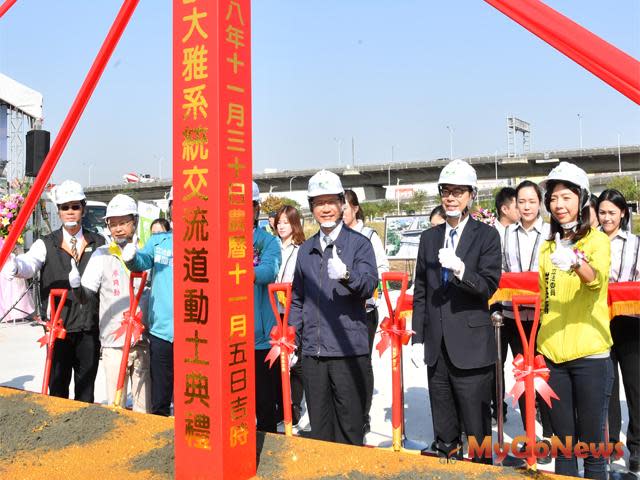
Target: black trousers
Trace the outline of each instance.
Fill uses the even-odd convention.
[[[611,352],[614,371],[614,382],[609,407],[609,438],[614,441],[619,441],[621,426],[621,408],[619,394],[619,383],[618,364],[620,367],[629,415],[629,423],[627,431],[627,447],[630,452],[630,459],[640,461],[640,319],[632,317],[618,316],[613,319],[610,327],[614,343]]]
[[[366,394],[366,387],[367,365],[370,361],[368,355],[348,357],[316,357],[304,355],[303,360],[303,372],[305,393],[311,427],[311,436],[315,439],[355,445],[363,445],[364,437],[364,413]]]
[[[549,411],[554,434],[564,443],[568,437],[573,439],[573,446],[578,441],[597,444],[604,442],[604,427],[613,380],[612,363],[610,358],[598,359],[582,358],[558,364],[547,359],[545,360],[550,372],[549,385],[561,399],[553,401],[552,407]],[[607,460],[601,456],[597,458],[589,454],[584,460],[584,478],[607,480],[606,466]],[[555,473],[564,475],[579,476],[576,456],[566,457],[560,453],[555,460]]]
[[[524,354],[522,343],[515,320],[505,317],[503,326],[501,330],[502,346],[503,372],[504,370],[504,360],[506,356],[507,345],[510,347],[514,358],[519,354]],[[536,394],[536,407],[539,411],[543,432],[543,437],[550,438],[553,434],[549,412],[549,408],[539,394]],[[523,394],[518,400],[523,428],[526,428],[526,418],[525,395]],[[533,321],[523,321],[522,323],[526,338],[529,339],[533,325]],[[507,368],[510,375],[511,373],[511,368]]]
[[[277,423],[282,419],[282,387],[280,365],[280,358],[276,359],[271,368],[265,360],[270,350],[255,350],[255,375],[256,407],[257,429],[264,432],[277,433]]]
[[[461,445],[460,431],[464,430],[469,438],[473,436],[480,445],[486,436],[491,437],[491,391],[494,387],[494,365],[473,369],[459,369],[452,364],[443,341],[439,357],[434,366],[428,366],[428,378],[429,394],[433,420],[436,445],[439,451],[449,454],[454,449]],[[484,458],[474,458],[472,461],[491,464],[493,460]],[[464,425],[460,425],[460,417]]]
[[[300,411],[304,393],[302,367],[302,355],[297,351],[298,358],[297,362],[294,366],[290,368],[290,377],[291,395],[292,407],[297,407],[299,412]],[[280,319],[283,320],[284,314],[280,313]],[[280,412],[280,417],[283,417],[283,412]]]
[[[173,343],[162,339],[153,335],[149,335],[150,341],[150,365],[151,387],[151,413],[156,415],[167,416],[171,416],[171,404],[173,396],[173,383],[174,379],[173,356]]]
[[[69,390],[72,372],[74,380],[74,399],[80,401],[94,403],[94,386],[99,364],[100,348],[99,333],[95,332],[68,332],[65,339],[56,341],[53,352],[51,371],[49,382],[49,394],[56,397],[69,398]]]
[[[369,420],[369,414],[371,406],[374,389],[374,376],[371,359],[375,335],[377,330],[379,317],[377,307],[372,310],[367,312],[366,317],[369,345],[369,360],[367,368],[366,387],[366,396],[364,412],[366,424]]]

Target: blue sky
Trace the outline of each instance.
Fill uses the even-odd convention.
[[[253,98],[254,172],[265,168],[294,169],[337,165],[340,140],[342,164],[351,163],[351,138],[355,137],[356,163],[389,163],[393,144],[396,162],[449,157],[449,125],[453,127],[453,145],[455,157],[506,152],[506,117],[511,113],[532,124],[534,151],[577,148],[579,143],[578,112],[582,117],[584,147],[614,146],[620,133],[623,144],[640,144],[640,111],[636,105],[481,0],[441,2],[418,0],[254,0],[253,5]],[[91,164],[93,184],[118,183],[124,173],[133,171],[170,176],[170,80],[171,58],[170,1],[142,0],[53,176],[56,182],[68,177],[87,183]],[[55,136],[120,5],[120,0],[61,0],[20,0],[0,22],[0,71],[44,94],[45,126]],[[640,59],[640,4],[635,0],[598,1],[594,0],[551,0],[547,3],[633,56]]]

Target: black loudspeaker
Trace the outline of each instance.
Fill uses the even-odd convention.
[[[26,136],[26,153],[25,176],[30,177],[36,177],[50,148],[50,132],[43,130],[30,130]]]

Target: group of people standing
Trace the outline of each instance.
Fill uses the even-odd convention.
[[[640,325],[637,317],[620,316],[610,319],[607,296],[609,282],[640,281],[639,242],[629,229],[630,211],[622,194],[614,189],[606,190],[594,200],[586,173],[575,165],[562,161],[540,185],[526,179],[515,188],[504,188],[496,194],[497,234],[479,224],[468,214],[476,192],[475,171],[463,162],[453,162],[442,171],[439,185],[447,222],[422,234],[416,273],[413,324],[415,332],[413,358],[426,359],[437,452],[460,452],[461,432],[475,436],[478,442],[490,435],[491,373],[497,356],[488,311],[501,310],[506,321],[502,330],[503,359],[509,346],[514,357],[523,350],[510,301],[489,307],[488,302],[497,287],[501,272],[538,272],[541,301],[541,316],[535,348],[543,356],[550,371],[549,385],[559,397],[550,408],[543,402],[538,402],[544,442],[556,435],[565,444],[568,439],[597,445],[609,441],[616,444],[620,433],[620,404],[618,396],[617,370],[620,364],[629,412],[627,439],[630,471],[638,473],[640,457],[640,371]],[[584,462],[585,478],[607,478],[605,458],[588,454]],[[578,476],[576,457],[559,455],[555,460],[555,473]],[[534,309],[520,308],[525,334],[532,332]],[[524,400],[521,396],[520,409],[524,426]],[[550,214],[549,223],[544,222],[543,207]]]
[[[106,244],[103,236],[82,228],[82,219],[86,209],[86,199],[82,186],[76,182],[67,180],[52,188],[50,196],[57,208],[63,227],[36,241],[26,253],[19,255],[11,254],[1,271],[5,278],[30,278],[40,274],[40,295],[43,305],[47,305],[51,289],[68,289],[69,293],[60,313],[67,337],[56,340],[48,388],[50,395],[68,398],[72,375],[74,386],[74,399],[90,403],[94,402],[94,387],[100,359],[103,365],[106,380],[108,404],[115,404],[116,388],[125,340],[123,335],[118,335],[124,313],[130,310],[130,273],[150,270],[154,280],[151,289],[135,282],[134,290],[143,289],[137,314],[146,328],[143,334],[133,336],[127,361],[126,379],[120,401],[125,406],[129,382],[131,386],[132,406],[134,411],[170,415],[173,390],[173,266],[172,233],[168,222],[160,220],[154,222],[155,232],[143,247],[136,236],[138,221],[137,201],[126,195],[118,194],[107,205],[105,221],[110,233],[110,242]]]
[[[630,452],[629,470],[638,472],[640,459],[639,320],[631,316],[608,317],[607,290],[610,282],[640,281],[640,240],[629,231],[630,211],[620,191],[606,190],[594,202],[586,173],[578,166],[562,161],[540,185],[525,179],[515,189],[503,188],[495,198],[499,221],[494,228],[470,216],[477,196],[477,175],[472,165],[456,159],[442,169],[438,182],[441,205],[431,215],[432,227],[421,234],[415,272],[411,358],[416,367],[426,366],[436,451],[441,456],[461,455],[462,433],[480,442],[491,435],[491,404],[495,402],[494,376],[497,350],[489,311],[499,309],[504,316],[503,343],[515,356],[523,351],[510,302],[489,306],[503,272],[538,272],[542,309],[535,347],[550,369],[549,385],[559,397],[550,408],[539,401],[544,441],[553,436],[596,444],[604,442],[606,425],[610,441],[618,441],[621,421],[617,371],[620,366],[629,412],[627,446]],[[290,324],[296,328],[296,350],[290,361],[293,423],[299,423],[303,395],[306,401],[313,438],[362,446],[368,429],[374,378],[370,356],[378,323],[378,291],[381,275],[390,268],[382,242],[374,230],[364,225],[364,215],[356,193],[344,189],[337,175],[323,169],[310,178],[307,193],[310,211],[320,230],[306,240],[299,211],[286,205],[274,214],[273,235],[258,227],[261,194],[253,182],[254,312],[257,428],[275,433],[282,414],[279,359],[270,369],[265,361],[270,348],[269,335],[276,322],[267,287],[273,282],[292,282]],[[64,226],[35,243],[27,253],[9,258],[1,272],[8,278],[30,278],[40,271],[42,300],[46,303],[52,288],[69,288],[72,294],[61,312],[68,337],[56,343],[49,389],[52,396],[68,397],[72,372],[76,399],[93,403],[95,379],[101,354],[111,402],[124,340],[114,334],[129,304],[129,272],[152,270],[153,283],[140,304],[147,333],[133,343],[128,361],[135,410],[170,415],[173,381],[173,236],[160,221],[158,230],[145,245],[138,245],[136,201],[119,194],[108,205],[105,219],[111,235],[111,243],[80,226],[87,201],[80,185],[66,180],[51,193]],[[584,462],[585,478],[606,478],[606,459],[588,454]],[[555,460],[556,473],[578,475],[577,458],[559,455]],[[521,317],[527,335],[532,330],[533,309],[524,308]],[[279,297],[279,315],[284,315],[285,298]],[[543,207],[549,215],[549,223],[544,222]],[[490,463],[492,459],[474,458],[478,462]],[[520,402],[523,425],[525,406]]]

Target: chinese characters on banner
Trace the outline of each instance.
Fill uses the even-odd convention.
[[[176,478],[242,479],[252,477],[256,470],[255,399],[254,374],[251,163],[251,99],[250,0],[174,0],[173,29],[173,86],[174,269],[175,334],[174,347],[174,378]]]

